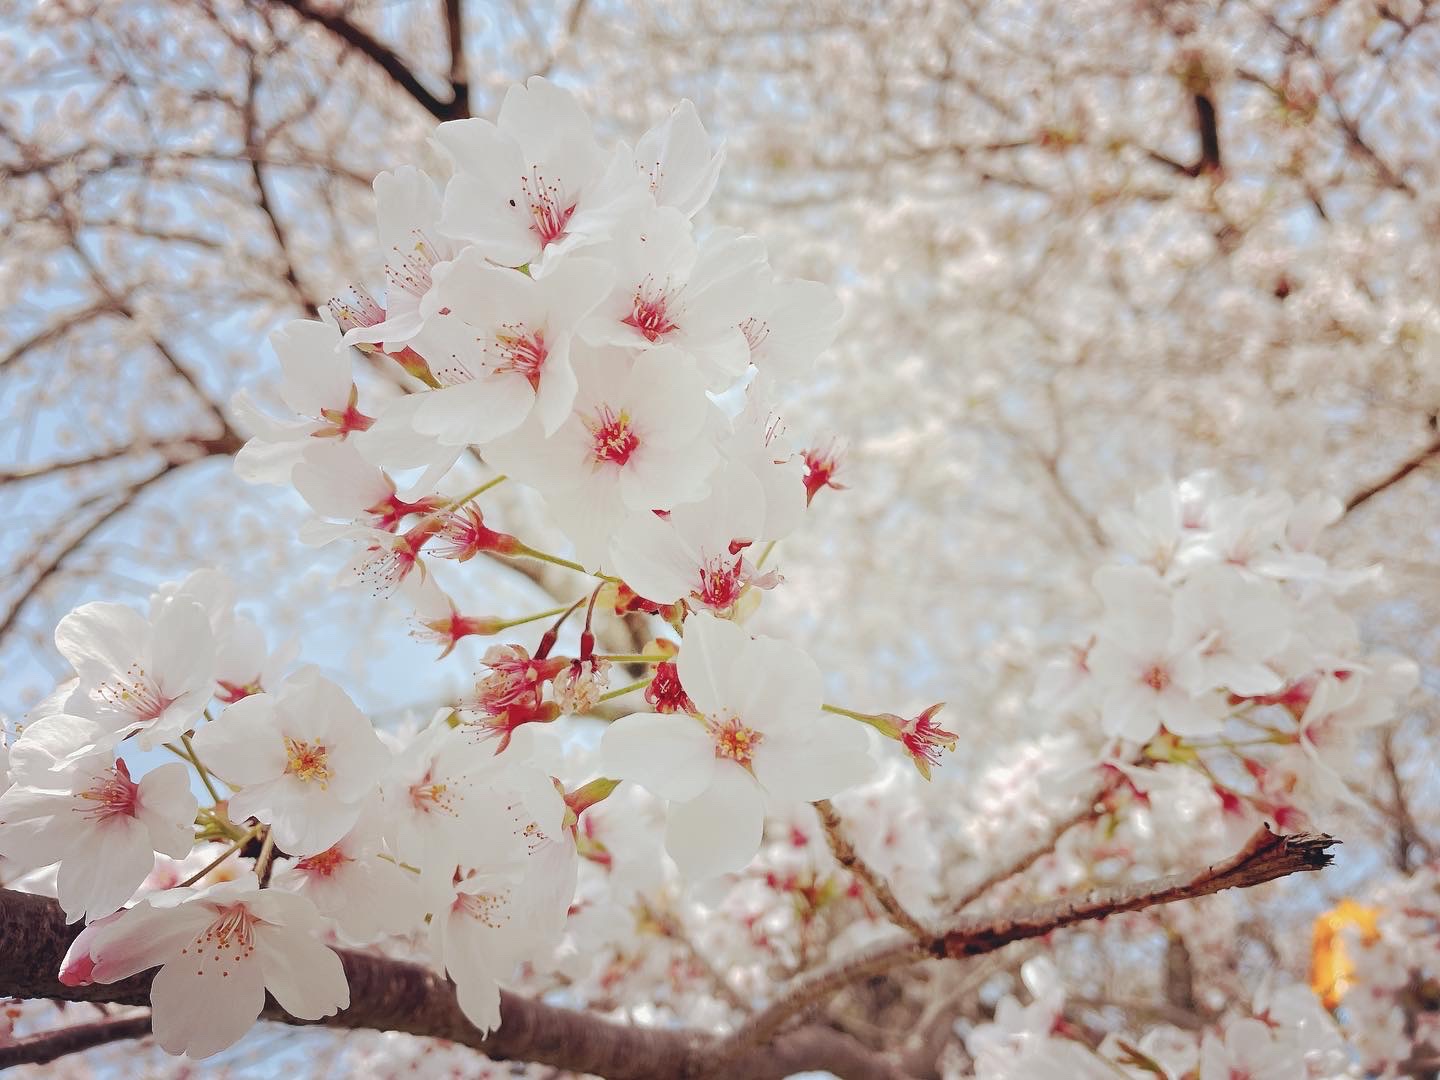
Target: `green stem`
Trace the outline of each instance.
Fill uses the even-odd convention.
[[[570,605],[565,605],[522,617],[503,621],[499,625],[499,629],[507,629],[542,619],[559,615],[569,610]]]
[[[211,779],[211,775],[205,765],[201,762],[188,733],[182,733],[181,742],[191,761],[196,768],[202,782],[212,798],[217,803],[223,801]]]
[[[508,477],[504,474],[500,474],[472,490],[450,501],[446,509],[454,510],[467,503],[480,495],[504,482]]]
[[[763,567],[777,545],[777,541],[771,540],[765,547],[755,565],[757,570]]]
[[[546,562],[587,575],[605,582],[618,583],[621,579],[607,574],[589,571],[581,564],[531,547],[522,542],[512,555],[516,557],[527,557]]]
[[[556,565],[582,573],[589,573],[583,565],[533,548],[528,545],[521,543],[514,554],[518,556],[528,557]]]
[[[626,686],[609,691],[601,695],[597,700],[604,701],[620,697],[635,691],[646,687],[651,683],[651,678],[642,678]]]
[[[616,663],[659,663],[674,659],[670,656],[662,654],[597,654],[595,658]]]
[[[864,723],[874,728],[882,734],[889,738],[896,738],[896,733],[892,725],[878,716],[857,712],[834,705],[826,703],[821,706],[823,711],[853,719]]]

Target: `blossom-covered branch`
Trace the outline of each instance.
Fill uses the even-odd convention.
[[[1232,888],[1247,888],[1296,873],[1323,869],[1332,860],[1327,850],[1337,842],[1326,836],[1279,836],[1263,828],[1233,857],[1195,872],[1094,891],[1021,911],[961,916],[948,927],[921,941],[910,939],[876,947],[857,957],[848,957],[803,977],[782,991],[771,1006],[756,1015],[725,1040],[717,1052],[723,1055],[763,1043],[781,1030],[792,1017],[856,981],[928,958],[957,959],[984,955],[1012,943],[1038,937],[1078,923],[1208,895]]]

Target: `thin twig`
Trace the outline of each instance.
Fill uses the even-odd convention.
[[[1259,830],[1238,854],[1196,872],[1178,874],[1135,884],[1094,890],[1083,895],[1008,913],[960,916],[950,928],[924,942],[909,938],[886,943],[794,980],[775,1001],[715,1047],[716,1055],[736,1054],[774,1039],[791,1019],[851,983],[929,958],[961,958],[989,954],[1013,942],[1037,938],[1079,923],[1207,895],[1234,887],[1249,887],[1299,872],[1321,869],[1332,861],[1327,849],[1338,842],[1327,836],[1279,836],[1266,829]]]
[[[26,1064],[45,1064],[64,1056],[84,1051],[109,1043],[146,1037],[151,1032],[151,1016],[147,1013],[139,1016],[129,1016],[69,1026],[27,1036],[0,1047],[0,1070]]]
[[[842,818],[828,799],[820,799],[813,804],[818,813],[831,851],[837,861],[854,876],[864,883],[894,924],[922,940],[932,936],[928,929],[906,910],[885,881],[859,854],[845,835]]]

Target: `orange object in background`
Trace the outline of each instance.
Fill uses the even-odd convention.
[[[1347,951],[1343,932],[1348,929],[1358,929],[1363,943],[1370,944],[1379,939],[1377,923],[1380,909],[1361,905],[1350,899],[1344,899],[1334,908],[1316,918],[1313,928],[1310,985],[1328,1009],[1336,1008],[1349,988],[1355,972],[1354,963]]]

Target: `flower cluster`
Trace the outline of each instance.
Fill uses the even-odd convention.
[[[860,723],[822,708],[820,670],[793,644],[750,635],[737,624],[781,578],[763,566],[775,543],[797,529],[816,490],[807,459],[791,450],[766,395],[806,369],[836,334],[840,304],[823,285],[775,279],[758,238],[719,228],[700,236],[691,222],[711,194],[721,162],[688,102],[635,143],[601,148],[573,96],[538,77],[507,94],[498,119],[441,124],[433,140],[449,171],[443,181],[409,167],[378,177],[374,188],[387,287],[383,304],[361,285],[273,335],[288,418],[271,417],[242,393],[234,406],[254,432],[235,464],[248,481],[289,484],[317,515],[300,529],[307,542],[355,544],[354,577],[386,595],[402,585],[420,636],[443,647],[540,620],[552,621],[537,645],[492,643],[472,691],[405,738],[380,732],[341,687],[285,649],[269,652],[257,625],[234,613],[234,589],[211,570],[160,588],[146,614],[118,604],[86,604],[61,621],[55,641],[76,675],[30,716],[9,754],[9,786],[0,797],[0,856],[56,894],[71,920],[87,919],[60,972],[67,984],[109,983],[154,967],[154,1034],[167,1051],[203,1058],[233,1044],[257,1018],[267,993],[295,1018],[317,1020],[349,1004],[340,945],[422,949],[455,986],[463,1012],[482,1031],[499,1025],[499,984],[560,954],[581,856],[614,865],[604,841],[618,816],[589,814],[627,779],[666,800],[666,848],[684,874],[701,878],[742,869],[759,852],[767,809],[832,796],[872,775],[871,737]],[[591,576],[594,587],[570,604],[512,619],[464,613],[440,587],[429,561],[480,556],[547,561]],[[608,775],[568,790],[535,728],[642,688],[657,711],[629,713],[608,728],[598,756]],[[497,529],[479,498],[508,478],[534,490],[572,548],[562,557]],[[639,655],[597,652],[598,615],[661,616],[682,640],[652,640]],[[357,350],[395,367],[405,395],[362,394],[352,365]],[[939,759],[933,740],[916,751],[914,724],[888,734],[929,766]],[[459,496],[440,492],[480,461],[491,475]],[[570,618],[585,619],[574,656],[555,652]],[[647,677],[611,692],[610,678],[622,661]],[[176,757],[141,772],[136,753]]]
[[[1092,638],[1046,671],[1036,696],[1040,707],[1080,717],[1111,739],[1114,758],[1121,769],[1163,763],[1201,770],[1231,811],[1250,810],[1281,828],[1297,830],[1313,823],[1315,811],[1353,796],[1346,785],[1357,742],[1366,730],[1389,721],[1416,683],[1418,671],[1412,660],[1365,649],[1354,618],[1342,606],[1345,595],[1375,579],[1379,571],[1333,567],[1317,550],[1324,527],[1338,519],[1342,508],[1334,498],[1310,497],[1297,503],[1283,493],[1226,494],[1209,473],[1140,494],[1132,511],[1107,514],[1103,522],[1121,560],[1096,572],[1093,583],[1105,610]],[[1218,755],[1241,768],[1215,771],[1209,760]],[[1131,772],[1139,791],[1152,782]]]
[[[1027,1006],[1011,995],[999,1002],[993,1022],[977,1026],[965,1040],[976,1065],[976,1080],[1040,1080],[1172,1077],[1193,1077],[1197,1080],[1234,1080],[1239,1077],[1310,1078],[1314,1080],[1342,1080],[1353,1077],[1343,1038],[1334,1021],[1307,988],[1293,984],[1260,996],[1249,1015],[1231,1014],[1199,1033],[1167,1025],[1156,1026],[1138,1035],[1111,1033],[1097,1049],[1086,1044],[1065,1020],[1065,994],[1054,965],[1042,957],[1025,962],[1020,973],[1032,1000]]]

